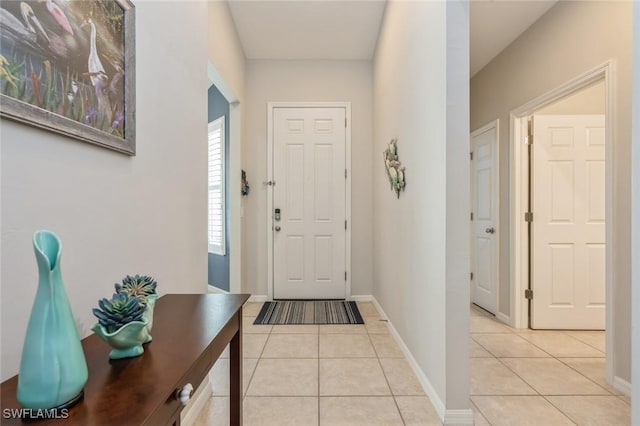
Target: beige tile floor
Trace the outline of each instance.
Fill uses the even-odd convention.
[[[583,331],[542,331],[513,329],[499,322],[486,312],[472,305],[470,318],[471,398],[476,424],[505,425],[596,425],[609,426],[630,424],[630,407],[629,400],[607,384],[605,378],[605,332]]]
[[[250,303],[244,306],[243,373],[245,395],[243,415],[245,425],[343,425],[347,426],[402,425],[441,425],[436,413],[400,349],[389,332],[385,322],[381,321],[373,304],[358,302],[359,308],[365,320],[365,325],[305,326],[272,326],[252,325],[262,303]],[[210,373],[213,395],[195,422],[196,425],[228,425],[229,365],[228,352],[224,352]]]
[[[262,304],[250,303],[244,307],[244,425],[368,425],[440,425],[438,417],[398,346],[371,303],[358,303],[366,325],[314,326],[259,326],[252,323]],[[515,330],[501,323],[479,308],[472,306],[470,320],[471,401],[476,425],[546,425],[630,425],[630,400],[605,383],[604,332],[590,332]],[[196,421],[196,425],[228,425],[228,354],[224,354],[210,373],[213,395]]]

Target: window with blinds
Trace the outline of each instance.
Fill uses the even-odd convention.
[[[210,123],[208,127],[208,252],[215,254],[222,255],[226,254],[225,241],[225,174],[224,153],[225,139],[224,116]]]

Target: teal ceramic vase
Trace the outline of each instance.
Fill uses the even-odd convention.
[[[38,286],[28,325],[22,353],[17,390],[17,399],[25,408],[36,409],[45,409],[66,407],[78,401],[83,396],[83,390],[88,378],[88,369],[69,301],[65,292],[60,268],[61,246],[60,240],[54,233],[47,231],[37,231],[32,238],[39,275]]]
[[[146,319],[148,323],[147,328],[146,326],[148,337],[145,343],[151,342],[152,340],[151,332],[153,323],[153,319],[154,309],[157,298],[157,294],[153,294],[146,297],[146,307],[143,315],[143,319]]]
[[[95,333],[112,347],[109,357],[111,359],[117,359],[133,357],[141,355],[144,351],[142,344],[147,342],[149,338],[147,327],[149,323],[147,319],[143,317],[142,321],[133,321],[126,324],[110,334],[101,324],[97,323],[91,328]]]

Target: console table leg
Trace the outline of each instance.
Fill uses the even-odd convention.
[[[242,360],[242,308],[236,313],[239,323],[239,327],[238,331],[232,339],[230,343],[230,426],[242,426],[242,403],[243,395]]]

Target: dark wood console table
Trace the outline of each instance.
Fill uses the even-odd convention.
[[[179,425],[183,406],[175,397],[175,391],[190,383],[197,389],[225,348],[230,342],[230,425],[242,425],[242,307],[250,295],[205,294],[193,295],[172,295],[159,297],[155,309],[151,343],[145,345],[145,352],[139,357],[109,361],[109,346],[94,334],[82,340],[89,371],[89,378],[84,390],[84,400],[70,409],[66,419],[52,419],[29,421],[18,419],[0,418],[1,424],[63,425]],[[1,406],[2,410],[21,408],[16,399],[17,375],[1,384]]]

